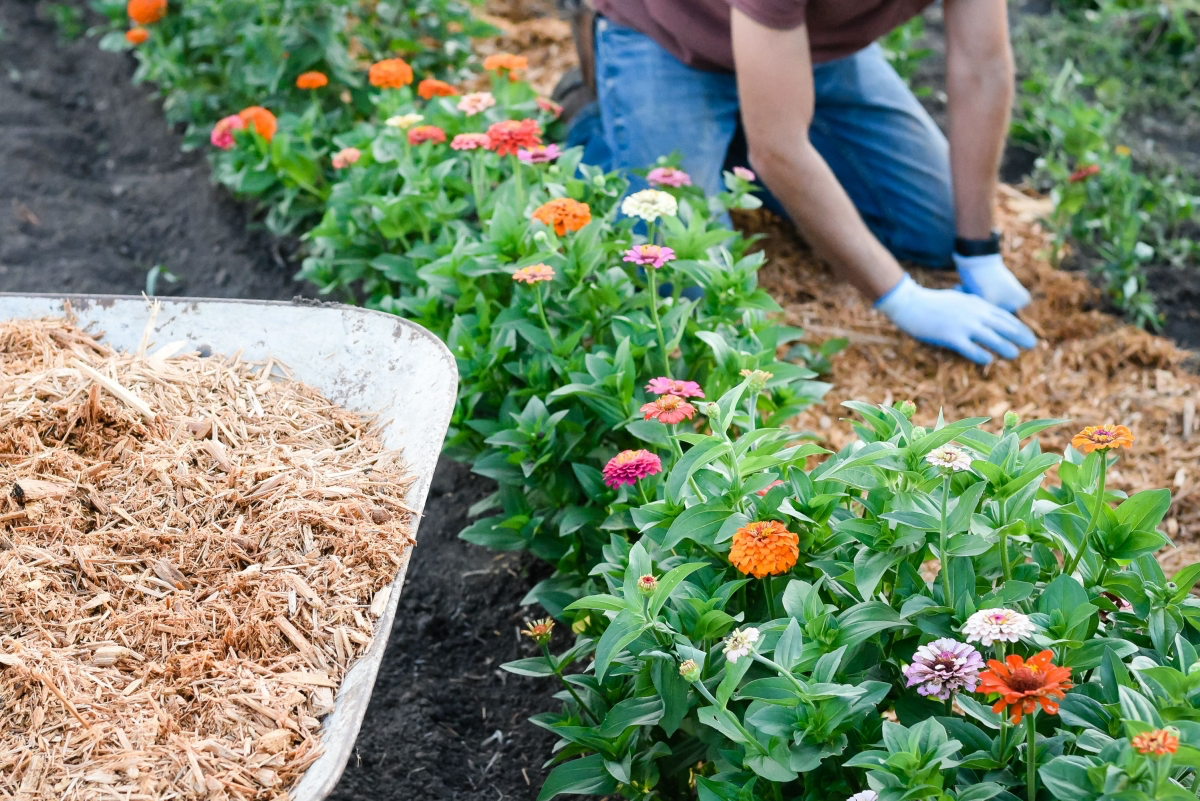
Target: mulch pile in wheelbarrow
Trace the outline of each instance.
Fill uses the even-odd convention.
[[[150,355],[118,353],[63,319],[0,323],[0,668],[0,793],[10,798],[280,798],[321,752],[319,726],[348,667],[370,644],[392,580],[413,545],[405,490],[415,479],[395,451],[385,451],[371,424],[325,399],[310,387],[278,376],[283,367],[221,357],[171,356],[172,344]]]

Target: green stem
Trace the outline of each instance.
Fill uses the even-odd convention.
[[[951,479],[948,474],[943,477],[943,488],[940,513],[939,544],[939,558],[941,562],[939,573],[943,587],[945,605],[954,608],[954,600],[951,596],[951,590],[949,576],[949,560],[947,554],[947,510]]]
[[[668,354],[666,348],[665,339],[657,308],[658,296],[655,268],[646,264],[645,269],[648,283],[650,308],[652,320],[654,324],[659,348],[662,355],[663,369],[663,375],[669,377],[671,373]]]
[[[1101,455],[1097,493],[1092,511],[1091,519],[1081,541],[1079,548],[1064,570],[1064,575],[1073,575],[1089,545],[1090,538],[1098,523],[1104,501],[1107,466],[1107,451],[1103,451]]]
[[[483,220],[483,208],[485,193],[485,169],[481,152],[476,152],[471,155],[470,169],[472,186],[477,216],[482,223]]]
[[[1004,527],[1001,527],[1000,541],[1003,581],[1006,583],[1010,581],[1012,577],[1012,571],[1007,544],[1007,533]]]
[[[1036,726],[1035,713],[1031,713],[1026,716],[1027,740],[1027,752],[1026,756],[1027,766],[1027,783],[1028,801],[1036,801],[1037,790],[1036,759]]]
[[[763,581],[769,616],[769,620],[775,620],[777,616],[776,604],[773,583],[773,576],[768,574]]]
[[[584,715],[595,725],[598,723],[588,707],[583,702],[574,689],[564,678],[561,671],[561,667],[556,664],[549,651],[547,644],[540,643],[545,658],[560,681],[570,694],[577,704]]]
[[[756,427],[756,412],[758,393],[751,392],[748,401],[749,423],[747,434],[754,432]]]
[[[548,322],[545,312],[541,286],[535,286],[535,295],[538,312],[542,323],[551,343],[552,351],[556,349],[556,341]]]
[[[510,155],[513,165],[518,214],[524,217],[525,205],[525,198],[521,163],[519,159],[516,155]]]

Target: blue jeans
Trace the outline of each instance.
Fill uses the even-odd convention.
[[[948,143],[943,135],[875,43],[848,57],[814,66],[815,112],[808,134],[810,142],[828,163],[873,233],[898,258],[936,267],[949,267],[955,233]],[[568,143],[585,146],[584,162],[612,169],[644,168],[676,150],[682,154],[681,167],[691,175],[693,182],[711,194],[723,191],[722,171],[739,165],[748,166],[745,139],[741,126],[735,75],[688,68],[648,36],[600,17],[596,19],[595,46],[598,104],[583,109],[572,122]],[[780,212],[780,204],[764,190],[764,204]],[[636,189],[645,187],[641,178],[630,175]]]

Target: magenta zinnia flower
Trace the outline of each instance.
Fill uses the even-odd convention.
[[[623,260],[644,266],[651,266],[657,269],[675,259],[675,253],[672,248],[650,244],[645,244],[632,247],[625,252]]]
[[[754,172],[747,168],[739,166],[735,166],[732,170],[733,174],[742,179],[753,183],[756,179],[756,176]]]
[[[210,143],[219,149],[228,150],[234,146],[235,142],[232,131],[243,129],[247,122],[239,115],[235,114],[225,117],[216,123],[210,135]]]
[[[690,176],[685,172],[673,167],[658,167],[651,170],[647,176],[647,181],[650,185],[658,187],[667,186],[676,188],[693,185]]]
[[[547,163],[556,159],[561,155],[561,150],[557,144],[550,144],[548,145],[535,145],[528,148],[519,149],[517,154],[518,158],[522,163],[531,164]]]
[[[682,398],[695,397],[703,398],[705,394],[697,382],[673,379],[668,377],[658,377],[650,380],[646,387],[647,391],[657,395],[674,395]]]
[[[661,460],[658,456],[646,450],[624,450],[610,460],[603,469],[603,479],[606,485],[614,489],[624,485],[633,485],[640,479],[657,474],[662,470]]]
[[[943,638],[919,647],[914,654],[912,663],[904,671],[908,687],[917,686],[919,695],[936,697],[944,702],[953,694],[961,691],[974,692],[980,681],[979,675],[984,666],[984,660],[973,646],[948,638]]]

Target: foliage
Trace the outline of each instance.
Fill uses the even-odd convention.
[[[911,85],[922,62],[934,52],[924,44],[925,32],[925,22],[922,16],[916,16],[903,25],[895,28],[882,38],[880,42],[887,60],[905,82]],[[920,97],[929,95],[931,91],[928,86],[912,86],[914,93]]]

